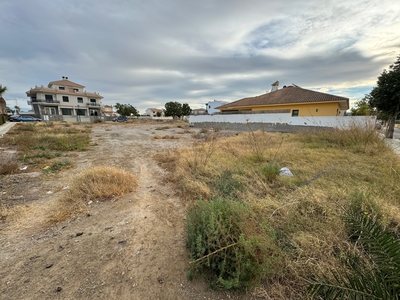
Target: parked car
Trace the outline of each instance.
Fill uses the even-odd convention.
[[[37,118],[30,116],[13,116],[9,118],[10,122],[38,122],[43,121],[39,118]]]
[[[119,116],[115,118],[111,121],[116,122],[127,122],[128,120],[129,119],[125,116]]]

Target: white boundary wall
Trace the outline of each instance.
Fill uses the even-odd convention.
[[[275,113],[273,114],[230,114],[208,115],[192,115],[188,118],[190,124],[203,123],[240,123],[238,124],[255,123],[282,124],[296,126],[330,127],[335,128],[347,128],[353,126],[374,126],[377,118],[373,116],[322,116],[300,117],[292,117],[290,113]]]

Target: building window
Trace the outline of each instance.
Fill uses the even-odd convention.
[[[96,103],[96,99],[90,99],[91,104],[92,103]]]
[[[76,114],[79,116],[85,116],[86,114],[86,109],[76,109]]]
[[[62,96],[63,102],[69,102],[69,100],[68,96]]]
[[[71,109],[65,108],[61,108],[61,111],[62,115],[73,115],[73,110]]]
[[[74,92],[79,92],[79,89],[73,89]]]
[[[319,111],[317,107],[316,110],[317,113]]]
[[[77,102],[79,103],[83,103],[83,98],[81,97],[77,97]]]
[[[59,90],[65,90],[65,87],[61,86],[59,86]]]
[[[296,117],[299,116],[299,110],[292,110],[292,117]]]
[[[45,100],[53,100],[53,95],[45,95]]]

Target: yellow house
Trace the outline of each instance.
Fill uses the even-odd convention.
[[[221,113],[290,113],[293,117],[300,116],[336,116],[343,115],[345,111],[349,108],[349,99],[347,98],[328,94],[305,89],[295,85],[291,86],[285,86],[279,90],[276,82],[271,92],[258,96],[241,99],[218,107]]]

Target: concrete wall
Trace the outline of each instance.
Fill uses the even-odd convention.
[[[314,127],[347,128],[353,126],[374,126],[377,117],[365,116],[337,116],[301,117],[292,117],[290,113],[277,113],[275,114],[230,114],[189,116],[189,123],[195,125],[211,123],[225,123],[241,124],[254,123],[269,124],[291,126]]]

